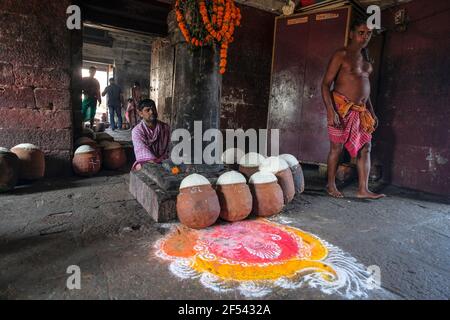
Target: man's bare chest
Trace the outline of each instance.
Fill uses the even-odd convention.
[[[343,61],[342,70],[346,73],[353,75],[369,76],[373,71],[373,68],[372,64],[366,61],[361,57],[348,57]]]

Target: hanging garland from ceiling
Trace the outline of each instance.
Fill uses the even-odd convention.
[[[240,10],[235,4],[234,0],[177,0],[175,4],[176,14],[179,27],[186,41],[195,47],[211,46],[215,43],[220,44],[220,73],[224,74],[226,70],[229,44],[234,41],[233,35],[236,27],[240,26],[242,17]]]

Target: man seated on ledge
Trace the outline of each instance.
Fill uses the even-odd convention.
[[[137,108],[138,113],[142,120],[132,131],[132,141],[134,146],[134,150],[136,158],[136,162],[133,166],[132,171],[140,170],[143,164],[150,162],[159,164],[163,161],[169,158],[169,151],[171,131],[169,125],[158,120],[158,115],[155,102],[149,99],[145,99],[140,102]]]

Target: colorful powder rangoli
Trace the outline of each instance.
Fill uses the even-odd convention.
[[[349,298],[357,296],[366,296],[366,292],[370,287],[368,283],[369,276],[364,267],[337,248],[332,246],[312,235],[295,228],[275,223],[265,219],[258,219],[227,224],[217,225],[204,230],[193,230],[180,225],[175,228],[163,239],[156,243],[158,257],[171,261],[170,270],[177,276],[184,279],[199,278],[202,284],[218,292],[224,292],[237,289],[247,297],[261,297],[270,293],[274,286],[290,289],[300,288],[304,284],[319,288],[326,293],[341,293]]]

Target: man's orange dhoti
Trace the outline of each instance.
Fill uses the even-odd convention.
[[[371,142],[372,134],[375,130],[375,121],[365,105],[358,105],[352,102],[345,96],[336,92],[333,92],[333,96],[337,113],[339,114],[341,122],[341,127],[339,128],[329,126],[328,129],[330,140],[335,143],[342,143],[349,152],[351,157],[356,157],[360,149],[367,143]]]

